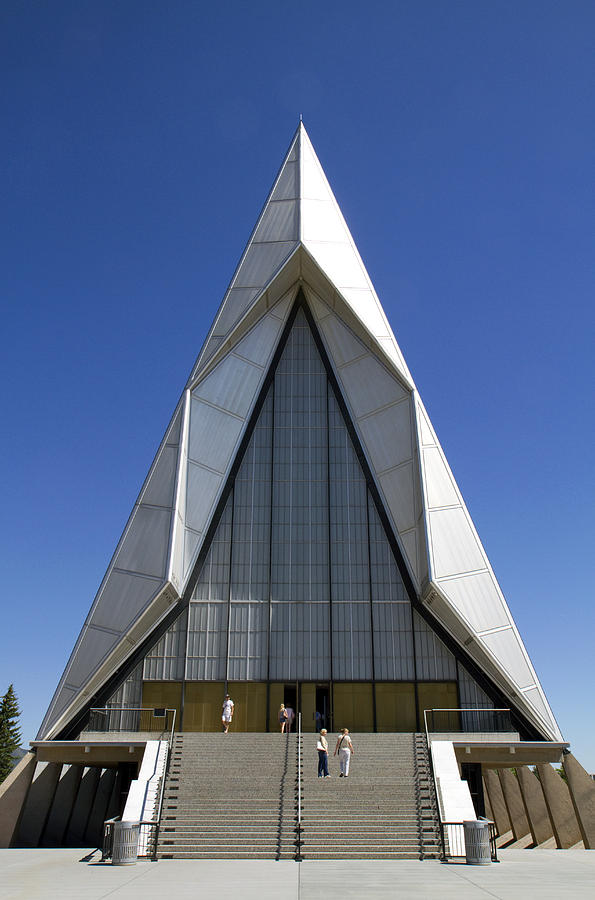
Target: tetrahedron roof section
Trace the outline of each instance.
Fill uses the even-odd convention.
[[[303,124],[300,123],[283,163],[241,259],[192,373],[190,382],[194,381],[215,353],[229,338],[235,327],[253,306],[298,246],[307,250],[390,362],[410,386],[413,381],[358,251]]]
[[[40,738],[54,737],[67,729],[131,660],[134,646],[149,641],[188,592],[199,556],[217,519],[217,512],[297,295],[304,297],[311,311],[373,479],[410,576],[416,598],[449,633],[464,653],[480,667],[542,734],[559,740],[560,732],[438,440],[358,252],[306,132],[300,123],[164,438],[40,729]]]

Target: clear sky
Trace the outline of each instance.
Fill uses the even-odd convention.
[[[4,0],[0,6],[1,215],[0,284],[2,307],[1,397],[3,420],[0,541],[3,575],[0,657],[0,694],[13,681],[23,710],[23,737],[33,739],[173,409],[301,114],[432,419],[563,733],[584,766],[595,772],[593,696],[594,613],[593,340],[594,336],[595,6],[590,0],[348,2],[206,2],[138,0]]]

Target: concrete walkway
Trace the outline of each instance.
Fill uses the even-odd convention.
[[[128,867],[116,867],[99,863],[100,853],[84,862],[85,850],[57,849],[53,850],[0,850],[0,900],[160,900],[170,897],[180,900],[203,898],[222,900],[320,900],[339,895],[341,899],[414,898],[418,900],[476,900],[482,898],[505,900],[559,900],[563,898],[593,898],[595,894],[595,851],[501,850],[502,863],[484,867],[440,863],[436,861],[310,861],[302,862],[191,860],[144,862]]]

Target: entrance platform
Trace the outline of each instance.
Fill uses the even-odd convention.
[[[478,900],[490,898],[500,900],[559,900],[563,897],[592,898],[595,879],[595,851],[553,850],[502,850],[500,863],[482,867],[426,861],[326,860],[297,863],[292,861],[212,860],[174,860],[140,863],[130,867],[116,867],[100,863],[100,851],[77,849],[24,850],[0,850],[0,900],[128,900],[162,900],[166,896],[175,896],[177,900],[194,900],[198,896],[215,900],[316,900],[340,894],[342,899],[414,898],[418,900]]]

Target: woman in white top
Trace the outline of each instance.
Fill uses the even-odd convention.
[[[338,737],[334,753],[335,756],[339,752],[340,772],[340,777],[348,777],[350,764],[351,755],[354,754],[354,748],[347,728],[343,728],[341,733]]]

